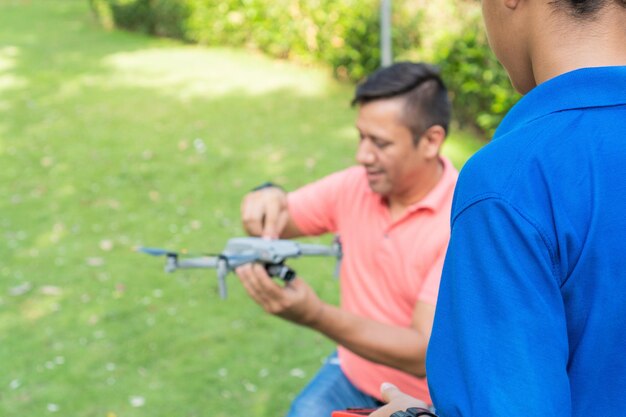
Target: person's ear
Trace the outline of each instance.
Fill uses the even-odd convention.
[[[504,0],[504,5],[508,8],[513,10],[517,8],[521,0]]]
[[[424,154],[426,158],[434,158],[438,157],[441,147],[446,136],[446,131],[442,126],[438,125],[433,125],[424,132],[420,138],[419,144],[424,148]]]

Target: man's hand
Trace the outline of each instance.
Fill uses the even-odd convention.
[[[408,408],[413,407],[429,408],[425,403],[402,392],[395,386],[389,383],[383,383],[381,386],[381,394],[382,398],[387,404],[380,408],[370,415],[370,417],[388,417],[396,411],[404,411]]]
[[[308,326],[313,325],[320,317],[324,308],[324,304],[307,284],[298,277],[282,286],[275,282],[267,273],[263,265],[255,263],[242,265],[236,269],[236,273],[251,298],[267,312],[298,324]]]
[[[288,222],[289,218],[287,207],[287,196],[285,191],[277,187],[270,187],[249,193],[245,197],[241,205],[241,215],[243,226],[247,233],[253,236],[259,236],[272,239],[279,238]]]

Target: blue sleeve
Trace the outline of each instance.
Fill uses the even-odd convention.
[[[489,198],[469,205],[453,219],[451,239],[444,266],[433,330],[427,356],[427,374],[432,397],[439,414],[444,417],[469,416],[502,416],[513,417],[544,416],[571,416],[569,383],[567,375],[568,343],[563,301],[553,265],[555,254],[549,240],[532,220],[501,199]]]

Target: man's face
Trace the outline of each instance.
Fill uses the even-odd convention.
[[[412,133],[403,121],[404,98],[392,98],[376,100],[360,106],[356,123],[360,139],[356,155],[357,162],[365,167],[370,188],[378,194],[389,197],[411,193],[416,183],[415,178],[419,177],[424,165],[424,147],[421,140],[414,146]]]

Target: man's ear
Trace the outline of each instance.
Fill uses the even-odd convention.
[[[517,8],[520,2],[520,0],[503,0],[506,7],[513,10]]]
[[[441,147],[446,136],[446,132],[442,126],[438,125],[433,125],[426,130],[421,136],[419,144],[424,147],[424,153],[427,158],[434,158],[438,157]]]

